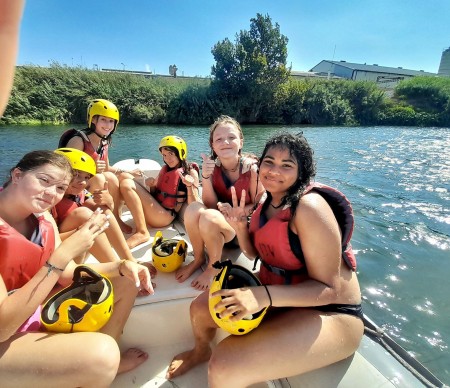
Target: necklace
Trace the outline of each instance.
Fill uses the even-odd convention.
[[[222,165],[223,170],[231,172],[233,172],[237,171],[237,170],[240,165],[240,159],[239,159],[235,167],[231,169],[228,169],[226,168]]]
[[[279,205],[276,206],[271,203],[270,204],[271,207],[275,209],[278,209],[284,205],[284,203],[282,200]]]

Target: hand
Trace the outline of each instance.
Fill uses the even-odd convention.
[[[103,173],[106,169],[106,161],[102,160],[98,160],[96,161],[97,171],[95,172],[99,173]]]
[[[92,193],[94,197],[92,197],[94,201],[97,206],[105,206],[112,210],[114,206],[114,202],[112,197],[108,190],[108,183],[109,182],[105,181],[104,186],[102,190],[96,190]]]
[[[207,179],[211,176],[214,170],[215,166],[215,162],[208,156],[202,153],[201,156],[203,161],[202,166],[202,178]]]
[[[63,241],[56,250],[63,250],[64,254],[64,257],[67,261],[64,266],[71,260],[80,256],[81,255],[86,253],[92,246],[97,236],[104,232],[109,226],[108,216],[104,215],[101,209],[97,209],[89,219],[70,236]]]
[[[246,288],[228,289],[224,289],[214,292],[211,297],[221,296],[221,301],[214,306],[214,310],[219,313],[221,318],[229,318],[230,321],[238,321],[248,316],[256,313],[260,311],[265,307],[268,307],[264,303],[265,300],[262,291],[266,295],[265,291],[263,287],[244,287]]]
[[[242,190],[239,206],[238,203],[235,187],[233,185],[231,188],[232,202],[233,206],[232,207],[228,204],[229,207],[226,208],[226,214],[222,212],[224,215],[226,220],[233,228],[236,231],[240,229],[247,228],[247,217],[245,208],[246,192],[245,190]]]
[[[186,187],[190,187],[193,185],[195,185],[195,181],[194,177],[193,177],[189,174],[185,174],[185,175],[180,171],[179,170],[179,175],[182,181],[186,186]]]
[[[135,284],[137,288],[143,289],[147,291],[149,295],[154,294],[154,290],[151,281],[151,277],[148,268],[145,266],[129,260],[124,260],[120,265],[119,269],[122,274],[130,279]]]
[[[150,177],[145,180],[145,185],[150,188],[154,187],[155,185],[156,187],[156,182],[155,178],[151,177]]]
[[[130,174],[135,178],[143,177],[144,175],[143,171],[140,170],[140,169],[136,169],[128,172]]]

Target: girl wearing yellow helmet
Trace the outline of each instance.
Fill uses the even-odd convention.
[[[96,193],[92,194],[86,190],[87,184],[90,178],[96,174],[96,166],[95,162],[89,155],[82,151],[70,148],[59,148],[55,152],[65,156],[69,161],[74,171],[74,176],[61,201],[52,208],[52,213],[57,223],[61,237],[63,240],[91,217],[93,212],[99,207],[97,198],[95,197],[101,195],[105,197],[103,201],[111,204],[113,200],[106,189],[101,193]],[[118,257],[136,262],[127,244],[123,234],[116,219],[108,206],[99,206],[109,218],[110,227],[101,235],[97,238],[89,252],[100,262],[119,261]],[[156,269],[149,263],[144,264],[149,268],[152,276],[156,275]],[[82,257],[75,261],[80,264],[83,263],[86,258]],[[116,251],[117,255],[114,253],[113,249]]]
[[[208,371],[209,387],[247,387],[262,382],[305,373],[335,363],[352,355],[358,347],[364,331],[362,316],[360,288],[355,270],[355,262],[349,243],[351,231],[347,231],[341,216],[347,216],[349,222],[353,217],[342,195],[334,189],[318,184],[310,185],[316,172],[312,149],[303,136],[284,133],[271,138],[267,143],[260,160],[259,177],[267,192],[267,199],[255,209],[248,227],[244,191],[239,202],[236,191],[232,189],[232,208],[228,209],[226,218],[235,231],[242,251],[252,260],[258,257],[262,260],[259,275],[262,286],[251,282],[236,282],[237,272],[227,278],[227,272],[215,278],[211,295],[205,292],[193,301],[190,308],[195,342],[194,348],[175,357],[168,369],[166,379],[171,379],[184,373],[199,363],[209,361]],[[212,350],[208,344],[214,337],[218,326],[235,334],[246,334],[228,336]],[[268,312],[259,323],[258,313],[269,307]],[[239,284],[226,285],[225,280]]]
[[[95,240],[108,226],[108,220],[101,211],[96,211],[89,220],[61,243],[57,228],[48,211],[61,200],[71,181],[73,172],[68,160],[63,156],[51,151],[34,151],[25,155],[11,171],[9,179],[0,191],[0,352],[0,376],[3,384],[18,386],[65,386],[69,383],[74,386],[110,386],[116,374],[135,368],[149,357],[146,353],[137,349],[131,349],[121,354],[117,343],[141,285],[151,293],[153,292],[148,269],[129,260],[88,265],[95,271],[105,275],[111,280],[114,290],[114,304],[112,316],[100,332],[75,332],[62,335],[42,331],[39,318],[40,307],[54,291],[55,287],[66,286],[71,283],[76,265],[73,260],[91,247]]]
[[[145,182],[147,189],[135,182],[131,174],[122,173],[120,183],[120,192],[132,215],[136,226],[136,231],[127,241],[130,249],[149,240],[150,236],[146,225],[156,228],[165,227],[172,222],[185,203],[189,204],[199,200],[198,188],[199,180],[195,164],[187,162],[187,147],[185,141],[177,136],[167,136],[160,140],[159,150],[163,158],[164,165],[156,178],[148,178]]]
[[[85,152],[93,158],[96,163],[96,174],[88,181],[88,189],[91,193],[98,191],[104,191],[104,179],[108,182],[108,190],[113,200],[113,204],[101,203],[111,208],[123,232],[127,233],[131,233],[131,228],[123,222],[119,216],[120,195],[118,175],[122,172],[118,169],[110,166],[109,159],[109,151],[112,141],[112,136],[116,129],[119,123],[119,112],[117,107],[110,101],[103,99],[94,99],[89,105],[87,109],[87,121],[88,127],[82,131],[74,130],[69,130],[64,133],[60,140],[58,147],[63,147],[74,148]],[[139,176],[140,171],[135,171],[130,173]]]

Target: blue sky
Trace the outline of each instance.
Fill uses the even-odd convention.
[[[267,14],[280,25],[281,32],[288,37],[288,65],[292,64],[292,70],[308,70],[324,59],[391,66],[437,73],[443,49],[450,47],[450,0],[440,0],[229,0],[122,0],[99,1],[75,0],[27,0],[22,23],[20,49],[18,59],[18,65],[31,64],[45,66],[54,61],[71,66],[110,68],[156,72],[158,74],[168,74],[169,65],[176,63],[179,75],[196,76],[208,76],[214,61],[210,48],[227,37],[233,41],[239,30],[250,30],[250,20],[258,13]]]

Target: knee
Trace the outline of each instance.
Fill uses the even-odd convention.
[[[84,222],[85,221],[86,221],[92,216],[93,212],[92,210],[84,206],[82,206],[73,210],[73,215],[78,219]]]
[[[212,319],[210,316],[208,300],[209,300],[209,293],[210,292],[206,291],[193,300],[190,306],[190,315],[192,320],[199,320],[205,323],[207,319]]]
[[[216,210],[211,209],[207,209],[200,215],[199,220],[199,228],[201,233],[205,235],[217,235],[221,230],[221,223],[224,219],[221,213]]]
[[[85,364],[82,369],[88,380],[99,386],[109,386],[116,376],[120,362],[120,350],[115,340],[108,335],[101,333],[89,333],[91,334],[87,348],[90,349],[84,359]]]
[[[228,370],[228,368],[226,360],[227,358],[222,357],[219,351],[215,348],[212,353],[211,357],[208,364],[208,378],[209,386],[214,387],[218,387],[226,381],[230,384],[233,375]]]
[[[124,179],[120,182],[120,192],[122,193],[133,190],[135,189],[135,185],[133,180],[128,178]]]

